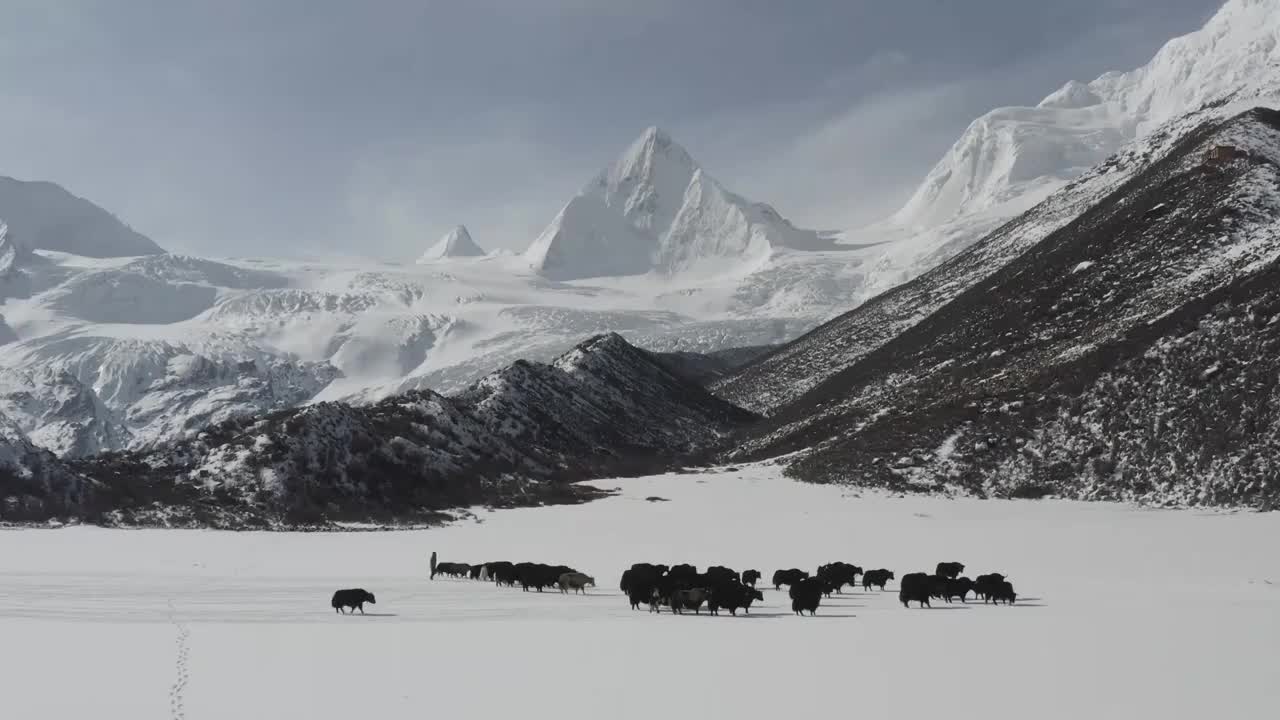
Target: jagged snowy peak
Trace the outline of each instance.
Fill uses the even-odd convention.
[[[581,501],[594,491],[569,485],[570,481],[607,475],[650,472],[679,465],[693,451],[708,448],[756,418],[671,373],[657,359],[614,335],[591,339],[549,365],[521,362],[487,377],[451,399],[429,391],[406,393],[369,406],[324,403],[216,424],[191,439],[150,450],[84,460],[74,466],[98,481],[91,521],[128,524],[174,524],[223,527],[325,525],[336,521],[413,522],[436,519],[440,510],[481,504],[504,505]]]
[[[1229,0],[1202,29],[1167,43],[1146,66],[1130,72],[1106,74],[1089,83],[1070,82],[1033,108],[1012,107],[996,109],[974,122],[935,167],[892,221],[906,227],[929,227],[964,217],[997,210],[1006,218],[1026,209],[1087,169],[1114,153],[1125,143],[1142,136],[1171,119],[1195,110],[1207,103],[1227,97],[1254,105],[1273,105],[1280,96],[1280,0]]]
[[[486,255],[485,251],[475,243],[466,227],[462,225],[458,225],[450,231],[431,247],[418,259],[418,263],[426,263],[450,258],[469,257],[480,257]]]
[[[642,134],[613,165],[603,171],[560,211],[558,215],[524,254],[538,272],[553,279],[567,280],[591,277],[637,275],[656,271],[669,274],[699,266],[719,270],[749,268],[768,258],[772,248],[785,247],[806,250],[831,249],[832,243],[819,232],[798,229],[767,205],[751,202],[732,193],[706,174],[685,150],[660,129],[651,127]]]
[[[165,252],[151,240],[128,227],[107,211],[82,198],[75,196],[54,183],[22,181],[7,177],[0,177],[0,219],[7,223],[15,241],[30,249],[59,251],[87,257],[104,258],[158,254]]]
[[[745,458],[797,453],[789,473],[807,480],[1019,496],[1055,495],[1165,503],[1266,506],[1280,500],[1274,448],[1280,445],[1280,423],[1270,410],[1280,387],[1280,111],[1256,109],[1224,121],[1213,120],[1161,141],[1171,148],[1130,174],[1123,169],[1141,155],[1124,154],[1018,221],[1031,224],[1052,219],[1051,211],[1110,173],[1128,178],[1064,224],[961,292],[949,291],[936,280],[965,281],[968,261],[1011,239],[998,232],[886,301],[896,312],[860,309],[833,326],[865,333],[917,308],[900,304],[904,297],[925,305],[922,288],[949,293],[949,301],[891,335],[843,369],[784,406],[744,441]],[[1210,157],[1210,149],[1236,147],[1236,157]]]

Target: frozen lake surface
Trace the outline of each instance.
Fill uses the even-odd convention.
[[[793,483],[769,467],[602,482],[622,494],[589,505],[479,513],[479,520],[430,531],[292,534],[78,528],[0,531],[0,705],[10,718],[374,719],[438,717],[753,718],[840,716],[916,718],[1184,718],[1268,716],[1280,700],[1280,514],[1145,510],[1106,504],[896,498]],[[769,589],[749,617],[656,616],[631,610],[616,586],[621,571],[636,561],[727,565],[739,569],[813,568],[837,560],[904,573],[930,569],[941,559],[964,562],[969,576],[995,571],[1008,573],[1020,596],[1014,607],[936,603],[934,610],[903,610],[894,592],[854,591],[825,602],[814,619],[791,616],[786,592]],[[600,585],[587,597],[528,593],[477,582],[426,579],[431,550],[443,561],[532,561],[571,565],[598,578]],[[328,602],[334,589],[363,586],[378,597],[366,616],[335,616]]]

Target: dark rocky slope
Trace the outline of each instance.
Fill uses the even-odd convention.
[[[709,385],[731,375],[738,369],[775,349],[775,345],[730,348],[706,353],[680,351],[653,353],[673,372],[701,385]]]
[[[581,501],[597,494],[572,483],[586,478],[660,471],[681,465],[757,418],[670,371],[661,361],[612,334],[587,340],[549,365],[521,362],[489,376],[459,395],[446,397],[430,392],[412,392],[365,408],[327,402],[215,425],[195,438],[143,452],[113,454],[62,464],[46,453],[57,468],[58,487],[50,489],[0,476],[0,498],[16,497],[24,515],[0,514],[0,519],[25,520],[75,517],[98,523],[227,527],[322,527],[345,521],[388,524],[433,521],[442,510],[480,504],[499,506]]]
[[[896,334],[782,408],[750,434],[734,457],[757,458],[803,451],[787,472],[803,480],[936,490],[954,488],[982,494],[1033,496],[1051,493],[1072,497],[1170,503],[1268,506],[1280,493],[1280,189],[1280,113],[1259,109],[1231,119],[1202,125],[1172,144],[1172,148],[1075,219],[901,333]],[[945,278],[1006,239],[1007,229],[935,271]],[[1221,144],[1247,150],[1248,158],[1207,163],[1206,151]]]

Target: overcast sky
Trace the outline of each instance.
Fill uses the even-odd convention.
[[[1067,80],[1140,66],[1169,38],[1198,28],[1220,0],[792,0],[207,0],[0,0],[0,175],[53,180],[105,207],[170,250],[210,255],[414,257],[456,223],[465,223],[482,247],[523,249],[571,196],[650,124],[664,127],[726,186],[753,199],[771,202],[801,226],[851,227],[893,211],[971,120],[994,105],[1033,104]]]

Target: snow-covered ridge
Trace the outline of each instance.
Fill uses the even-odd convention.
[[[1212,119],[1166,137],[1153,133],[1133,173],[1134,155],[1123,154],[1010,225],[1012,234],[996,233],[908,286],[835,322],[846,336],[881,342],[783,407],[743,442],[748,458],[802,452],[788,472],[815,482],[848,482],[924,490],[961,489],[986,495],[1057,496],[1180,504],[1272,506],[1278,500],[1273,452],[1280,424],[1259,410],[1277,372],[1280,284],[1280,112],[1260,107],[1225,120]],[[1028,247],[1035,225],[1056,221],[1055,210],[1090,195],[1090,204]],[[971,261],[994,256],[1008,258],[984,277],[973,274]],[[886,322],[897,323],[912,305],[925,311],[918,321],[880,334]],[[784,370],[794,368],[804,355],[780,352]],[[1241,151],[1232,158],[1210,153],[1225,145]],[[927,307],[934,292],[946,299],[940,307]],[[798,340],[796,346],[823,344],[818,337]],[[1120,184],[1106,184],[1108,173],[1121,176]],[[1007,255],[1011,240],[1022,252]],[[1110,187],[1105,197],[1090,191]]]
[[[1107,73],[1087,84],[1072,80],[1033,108],[1013,107],[996,109],[973,122],[892,220],[905,227],[929,227],[1010,205],[1003,215],[1010,216],[1030,206],[1121,147],[1171,119],[1225,97],[1273,106],[1280,91],[1280,0],[1229,0],[1202,29],[1169,41],[1147,65],[1132,71]]]
[[[194,437],[136,452],[80,460],[74,467],[94,480],[90,495],[69,506],[64,493],[81,487],[80,477],[47,452],[33,460],[35,448],[16,425],[10,423],[11,444],[0,443],[0,470],[10,466],[19,479],[13,481],[0,472],[0,497],[17,496],[28,511],[16,517],[0,505],[0,520],[81,517],[95,522],[238,527],[249,525],[325,525],[342,521],[376,522],[429,521],[438,510],[481,504],[495,505],[579,501],[592,494],[567,483],[590,477],[652,471],[676,466],[691,452],[716,445],[723,437],[757,419],[673,372],[659,359],[611,335],[586,341],[550,365],[521,361],[488,376],[457,396],[446,397],[430,391],[409,392],[366,407],[329,402],[210,424]],[[60,472],[42,489],[28,480],[40,459]]]
[[[165,252],[157,244],[125,225],[113,215],[83,198],[75,196],[54,183],[22,181],[7,177],[0,177],[0,220],[8,225],[13,240],[27,248],[66,252],[82,256],[102,258],[148,255]]]
[[[530,263],[542,275],[559,280],[658,273],[669,274],[696,268],[729,273],[759,267],[776,247],[806,250],[833,249],[833,244],[820,232],[798,229],[767,205],[751,202],[727,190],[695,163],[688,152],[661,130],[652,126],[566,205],[524,254]]]

